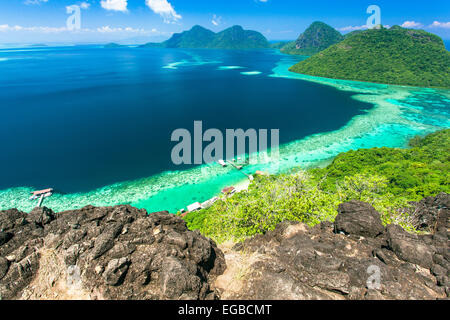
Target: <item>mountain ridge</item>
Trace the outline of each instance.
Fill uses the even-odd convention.
[[[450,53],[446,49],[443,41],[440,37],[422,30],[407,29],[397,26],[388,29],[384,28],[368,30],[351,35],[344,40],[297,64],[290,68],[290,71],[315,76],[337,79],[361,81],[386,84],[425,87],[450,88]]]
[[[281,50],[284,53],[298,55],[303,55],[308,56],[313,55],[328,48],[328,47],[344,40],[344,36],[335,29],[327,24],[317,21],[311,24],[299,37],[296,41],[293,41],[284,46]]]
[[[259,32],[251,30],[246,30],[241,26],[236,25],[216,33],[208,29],[198,25],[196,25],[189,30],[183,32],[174,34],[171,38],[161,43],[148,43],[141,46],[143,48],[150,48],[155,47],[164,48],[213,49],[261,49],[270,48],[270,45],[266,38]]]

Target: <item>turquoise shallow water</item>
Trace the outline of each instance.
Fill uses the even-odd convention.
[[[250,174],[257,170],[262,170],[274,173],[286,171],[296,167],[307,168],[325,163],[340,153],[353,149],[380,147],[406,147],[409,139],[416,135],[424,135],[450,126],[450,90],[425,89],[326,79],[294,74],[288,71],[293,62],[292,57],[281,55],[278,63],[269,74],[251,69],[243,72],[244,66],[232,65],[214,66],[221,72],[231,72],[235,69],[244,78],[265,77],[282,78],[292,81],[306,81],[333,87],[339,90],[352,93],[352,99],[372,104],[373,108],[352,118],[347,124],[336,130],[314,134],[298,140],[283,144],[280,148],[280,161],[276,163],[261,163],[246,167],[244,171]],[[174,212],[196,201],[202,202],[216,195],[223,187],[240,183],[247,179],[244,175],[229,167],[223,168],[216,164],[211,164],[180,171],[168,171],[146,178],[109,185],[92,191],[67,194],[57,194],[46,200],[45,205],[57,211],[80,208],[86,205],[103,206],[122,204],[130,204],[139,208],[144,208],[151,212],[166,210]],[[17,208],[29,212],[34,205],[28,199],[31,188],[21,187],[0,191],[0,209]],[[185,67],[193,68],[204,66],[200,58],[191,60],[170,61],[162,68],[175,70]],[[218,61],[211,60],[207,63],[217,64]],[[335,108],[346,108],[336,104]]]

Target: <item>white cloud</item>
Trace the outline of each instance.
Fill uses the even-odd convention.
[[[85,10],[89,9],[90,5],[90,3],[84,2],[83,2],[79,4],[79,6],[81,9],[85,9]],[[78,5],[74,5],[70,6],[66,6],[66,10],[68,14],[72,13],[73,11],[73,7]]]
[[[182,16],[178,14],[177,13],[171,4],[166,0],[146,0],[146,5],[154,12],[162,17],[166,23],[176,22],[177,20],[182,19]]]
[[[428,27],[433,28],[441,28],[450,29],[450,22],[443,22],[435,21]]]
[[[420,28],[424,26],[421,23],[413,21],[405,21],[401,26],[401,27],[406,28]]]
[[[94,33],[96,32],[104,34],[107,33],[120,33],[143,34],[164,34],[163,32],[159,32],[157,29],[147,30],[140,28],[135,29],[131,27],[115,27],[105,26],[99,27],[95,29],[89,29],[87,28],[79,30],[72,31],[65,27],[53,27],[41,26],[25,27],[17,25],[11,26],[6,24],[4,25],[0,25],[0,32],[23,32],[46,33],[59,33],[66,32],[89,33]]]
[[[10,26],[6,24],[7,25],[0,25],[0,32],[17,31],[22,31],[46,33],[56,33],[65,31],[69,30],[67,28],[63,27],[57,28],[59,27],[47,27],[43,26],[37,27],[25,27],[17,25],[13,26]]]
[[[215,14],[214,14],[212,19],[211,22],[213,25],[218,26],[221,24],[222,18],[223,17],[218,16]]]
[[[368,28],[367,25],[363,25],[361,26],[348,26],[340,28],[338,28],[339,31],[344,32],[349,32],[359,30],[363,30]]]
[[[24,4],[29,5],[37,5],[39,4],[48,2],[48,0],[26,0],[24,3]]]
[[[81,8],[84,9],[88,9],[90,7],[90,3],[84,2],[83,1],[80,5]]]
[[[116,27],[104,26],[96,29],[97,32],[104,33],[116,33],[120,32],[133,33],[140,33],[144,34],[152,32],[153,33],[159,32],[155,29],[150,30],[152,31],[147,31],[144,29],[136,29],[129,27],[121,28],[123,27]]]
[[[126,2],[129,0],[101,0],[101,7],[107,10],[117,11],[126,12],[128,11],[127,7],[128,3]]]
[[[348,26],[340,28],[337,28],[338,31],[345,32],[349,32],[359,30],[364,30],[368,29],[368,26],[366,25],[363,25],[359,26]],[[388,25],[384,25],[383,27],[387,29],[388,29],[392,26]]]

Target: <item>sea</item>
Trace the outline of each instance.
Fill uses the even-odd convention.
[[[424,135],[450,126],[450,90],[426,89],[317,78],[291,73],[288,68],[306,57],[287,56],[275,50],[200,50],[127,47],[109,48],[100,45],[5,48],[0,51],[0,210],[15,208],[29,212],[36,204],[29,200],[30,191],[53,187],[55,194],[44,201],[44,205],[58,211],[77,209],[87,205],[102,206],[129,204],[153,212],[167,210],[174,213],[194,202],[203,202],[220,193],[222,188],[243,183],[257,170],[275,173],[326,165],[339,153],[354,149],[380,147],[407,147],[409,139],[417,135]],[[203,130],[216,129],[225,134],[227,129],[279,130],[280,155],[276,163],[264,161],[245,166],[241,172],[232,166],[224,167],[216,163],[177,165],[172,160],[172,150],[177,143],[170,138],[176,129],[188,130],[194,137],[194,121],[202,121]]]

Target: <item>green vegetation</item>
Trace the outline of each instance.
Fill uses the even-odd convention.
[[[104,48],[118,48],[127,47],[116,43],[109,43],[105,45],[104,44]]]
[[[346,39],[354,35],[359,34],[365,31],[361,30],[356,30],[351,32],[350,32],[344,35],[344,39]]]
[[[380,175],[386,178],[388,182],[387,191],[395,196],[404,197],[412,201],[418,201],[425,197],[436,194],[442,191],[450,192],[450,129],[429,135],[424,138],[414,138],[410,143],[411,149],[398,149],[384,148],[352,151],[342,154],[335,158],[332,164],[325,169],[317,169],[313,170],[316,176],[327,176],[322,186],[326,191],[336,192],[336,182],[341,180],[345,177],[360,174]]]
[[[259,32],[249,30],[245,30],[240,26],[234,26],[218,33],[216,33],[200,26],[194,26],[191,30],[175,34],[168,40],[162,43],[148,43],[140,47],[143,48],[159,47],[164,48],[184,48],[223,49],[255,49],[270,48],[270,45],[266,38]]]
[[[290,70],[294,72],[315,76],[339,79],[364,81],[376,83],[430,87],[450,88],[450,52],[447,51],[441,38],[430,33],[420,30],[411,30],[396,26],[389,29],[373,29],[351,35],[343,41],[293,66]]]
[[[337,43],[341,42],[344,38],[339,32],[330,26],[322,22],[314,22],[302,35],[294,42],[289,43],[282,48],[281,49],[282,52],[288,54],[304,55],[308,56],[313,55]]]
[[[274,49],[280,49],[287,45],[290,42],[288,41],[280,41],[278,42],[270,43],[270,47]]]
[[[218,201],[213,207],[185,216],[189,228],[198,230],[203,234],[220,242],[231,239],[238,240],[274,229],[277,224],[286,220],[303,222],[312,225],[325,221],[333,221],[337,213],[337,208],[340,203],[351,200],[358,200],[370,203],[380,212],[384,223],[396,223],[413,232],[407,214],[398,209],[407,207],[409,201],[417,201],[428,196],[433,196],[441,192],[450,192],[450,130],[444,130],[422,138],[417,137],[411,140],[411,149],[378,148],[363,150],[351,151],[340,155],[326,168],[304,171],[298,170],[292,173],[273,176],[258,176],[250,186],[248,191],[236,194],[232,197]]]
[[[292,41],[287,43],[286,43],[280,50],[282,53],[296,55],[301,55],[299,52],[296,47],[296,41]]]

